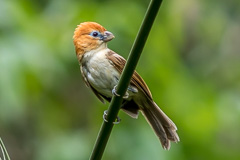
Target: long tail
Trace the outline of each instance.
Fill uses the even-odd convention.
[[[175,124],[173,122],[157,105],[154,101],[148,100],[142,103],[144,103],[140,108],[142,109],[140,109],[148,122],[151,126],[159,138],[163,148],[169,150],[170,148],[170,141],[176,142],[180,141],[178,134],[176,132],[177,128]]]

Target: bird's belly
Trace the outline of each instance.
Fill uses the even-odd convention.
[[[119,78],[120,75],[118,71],[106,60],[105,62],[105,60],[100,62],[98,61],[93,61],[88,65],[85,67],[83,67],[83,71],[88,81],[92,87],[105,96],[110,97],[112,97],[112,89],[117,85]]]

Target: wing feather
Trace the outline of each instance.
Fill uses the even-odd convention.
[[[144,81],[139,74],[138,74],[135,70],[131,79],[130,84],[138,88],[139,89],[141,89],[146,96],[152,100],[152,96],[150,91],[148,87]],[[126,63],[126,61],[123,57],[112,51],[111,52],[110,50],[106,56],[119,72],[120,73],[122,73],[124,67]]]

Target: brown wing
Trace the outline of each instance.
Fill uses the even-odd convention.
[[[130,82],[130,84],[135,86],[139,89],[141,89],[146,96],[152,100],[152,96],[150,91],[148,87],[144,81],[139,74],[135,71],[134,72],[132,78]],[[108,59],[112,62],[116,69],[117,69],[121,74],[125,65],[126,61],[123,57],[112,51],[109,51],[107,55],[106,55]]]
[[[100,101],[105,104],[104,98],[105,99],[110,102],[111,98],[108,98],[104,96],[98,92],[96,92],[98,91],[94,89],[88,81],[84,74],[82,70],[82,66],[80,66],[81,74],[85,83],[87,87],[91,88],[91,89]]]

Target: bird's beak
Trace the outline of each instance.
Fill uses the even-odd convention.
[[[109,31],[105,31],[103,37],[103,41],[106,42],[107,42],[113,39],[114,38],[116,37],[110,32]]]

